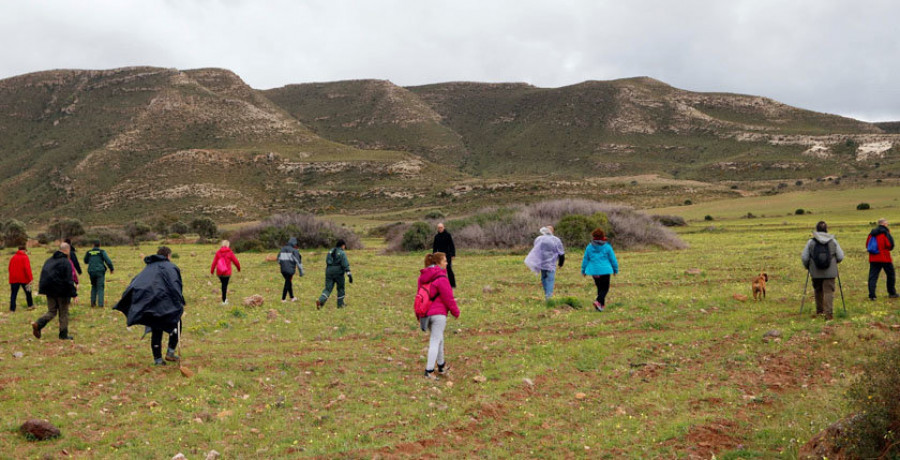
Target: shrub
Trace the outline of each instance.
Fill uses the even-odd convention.
[[[568,247],[584,248],[589,244],[592,238],[591,233],[597,226],[590,217],[578,214],[571,214],[563,217],[558,223],[555,228],[555,235],[562,240],[564,245]]]
[[[857,210],[868,210],[871,208],[869,203],[868,203],[862,202],[864,203],[859,203],[856,207]]]
[[[215,239],[218,235],[218,230],[214,221],[208,217],[203,217],[192,220],[190,224],[191,230],[203,239]]]
[[[795,186],[801,186],[803,185],[803,181],[802,180],[798,180],[795,182]]]
[[[28,239],[27,230],[24,223],[15,219],[10,219],[0,224],[0,231],[2,231],[2,244],[7,247],[16,247],[26,244]]]
[[[50,235],[42,232],[37,234],[35,238],[37,239],[38,243],[43,245],[48,244],[52,241],[52,239]]]
[[[328,248],[333,246],[338,238],[344,239],[348,249],[358,249],[363,247],[360,238],[351,230],[331,222],[319,219],[311,214],[282,214],[274,215],[257,224],[240,229],[231,235],[232,247],[236,252],[255,251],[262,251],[281,248],[292,237],[298,239],[298,246],[302,248]]]
[[[758,217],[751,212],[748,212],[744,217],[748,219],[752,219]]]
[[[689,199],[684,201],[684,205],[691,205],[693,204],[691,200],[690,201]]]
[[[423,250],[430,247],[433,240],[433,235],[435,231],[429,223],[421,222],[416,222],[409,227],[403,234],[401,242],[401,248],[406,251],[414,251]]]
[[[709,215],[706,215],[704,218],[705,221],[712,221],[714,220],[713,216]]]
[[[124,230],[115,228],[103,227],[91,227],[82,239],[84,245],[92,245],[94,240],[99,240],[103,246],[115,246],[133,244],[132,239],[128,236]]]
[[[438,210],[433,210],[425,214],[424,218],[430,220],[434,220],[443,219],[447,216],[444,213]]]
[[[574,309],[583,309],[583,302],[579,298],[568,296],[563,297],[559,297],[547,299],[545,303],[548,308],[554,308],[562,306],[568,306]]]
[[[373,228],[369,230],[368,235],[374,237],[378,237],[385,238],[393,229],[406,225],[402,222],[395,222],[381,225]]]
[[[124,230],[126,234],[131,240],[132,244],[136,244],[143,237],[149,234],[153,230],[149,225],[139,221],[135,221],[129,223],[125,225]]]
[[[805,214],[805,210],[801,208],[799,208],[795,210],[794,214],[797,215],[801,215]]]
[[[859,458],[896,458],[900,452],[900,445],[897,441],[900,434],[900,398],[896,398],[900,391],[900,343],[896,343],[879,354],[875,359],[864,366],[862,375],[851,385],[847,393],[850,407],[857,413],[838,442],[845,446]]]
[[[81,221],[74,218],[63,218],[52,222],[48,227],[48,233],[52,238],[56,238],[60,240],[77,237],[85,234],[85,230]]]
[[[658,222],[664,226],[668,227],[685,226],[687,225],[683,217],[672,215],[654,215],[650,217],[652,217],[654,221]]]
[[[185,223],[180,221],[176,221],[170,225],[168,229],[169,233],[182,235],[186,234],[190,232],[190,227]]]

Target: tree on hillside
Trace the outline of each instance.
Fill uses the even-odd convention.
[[[26,244],[28,239],[27,231],[24,223],[15,219],[10,219],[0,224],[0,237],[2,237],[2,244],[6,247],[17,247]]]
[[[193,220],[190,225],[192,231],[198,234],[202,239],[212,239],[218,236],[218,230],[214,221],[208,217],[201,217]]]
[[[85,234],[84,226],[80,220],[73,218],[64,218],[53,221],[48,227],[48,232],[51,237],[61,240],[80,236]]]

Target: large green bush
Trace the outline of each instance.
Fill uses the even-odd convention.
[[[15,219],[10,219],[0,224],[0,236],[2,236],[2,244],[6,247],[17,247],[26,244],[28,239],[27,230],[24,223]]]
[[[598,212],[590,216],[575,214],[571,214],[563,217],[558,223],[555,228],[555,235],[560,238],[566,247],[585,247],[592,239],[592,233],[594,229],[601,228],[607,234],[607,238],[612,239],[614,235],[607,215],[602,212]]]
[[[434,234],[434,230],[428,223],[422,222],[416,222],[403,234],[401,242],[401,248],[406,251],[416,251],[423,250],[429,247],[429,241]]]
[[[85,234],[84,226],[80,220],[73,218],[63,218],[52,222],[48,227],[47,233],[53,238],[61,240],[68,238],[74,238]]]
[[[193,220],[190,225],[192,231],[197,234],[203,239],[215,239],[218,235],[218,230],[214,221],[208,217],[201,217]]]
[[[842,446],[846,446],[859,458],[900,458],[900,381],[900,343],[895,343],[865,366],[863,372],[850,388],[847,393],[849,404],[856,414],[852,422],[839,441]]]

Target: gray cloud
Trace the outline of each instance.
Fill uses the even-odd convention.
[[[900,70],[900,43],[891,31],[895,18],[900,17],[900,4],[889,0],[793,0],[680,1],[662,0],[611,1],[589,0],[465,0],[445,1],[397,0],[315,0],[305,1],[179,0],[161,1],[115,0],[81,2],[42,0],[38,2],[3,2],[0,6],[0,78],[55,68],[110,68],[140,64],[187,69],[212,66],[232,69],[254,87],[267,88],[293,83],[379,77],[405,86],[455,80],[488,81],[524,81],[540,86],[562,86],[592,79],[609,79],[647,75],[681,88],[699,91],[723,91],[761,95],[803,108],[873,120],[900,120],[900,87],[891,80]]]

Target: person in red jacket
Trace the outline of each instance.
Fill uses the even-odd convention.
[[[31,290],[29,286],[33,280],[33,276],[29,258],[27,254],[25,246],[19,246],[15,255],[10,259],[9,266],[9,281],[11,289],[10,311],[14,312],[16,309],[16,303],[18,292],[20,288],[24,291],[28,309],[33,308],[33,302]]]
[[[219,278],[221,282],[221,287],[222,305],[228,305],[227,295],[227,291],[230,278],[232,274],[232,264],[241,272],[241,266],[236,256],[230,248],[230,242],[227,240],[223,240],[220,248],[216,253],[211,266],[210,273],[215,273]]]
[[[878,222],[878,226],[872,230],[867,238],[866,246],[868,247],[873,238],[877,243],[877,252],[869,252],[869,258],[870,268],[868,282],[869,300],[876,300],[876,291],[877,283],[881,270],[885,271],[887,290],[890,298],[899,298],[895,284],[895,271],[890,252],[894,247],[894,241],[889,229],[887,220],[882,218]]]
[[[453,291],[447,276],[447,269],[448,261],[445,253],[437,252],[426,256],[425,263],[426,267],[421,270],[418,280],[418,287],[431,283],[429,290],[433,300],[423,320],[430,331],[430,340],[424,377],[435,380],[435,364],[439,374],[445,374],[444,339],[444,331],[446,327],[448,312],[458,319],[460,312],[453,295]]]

